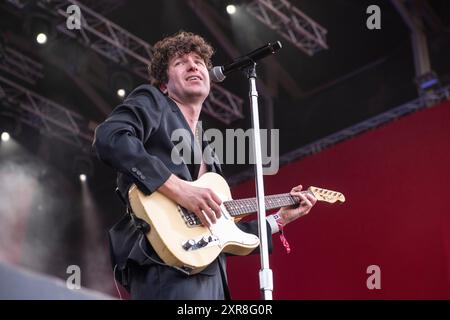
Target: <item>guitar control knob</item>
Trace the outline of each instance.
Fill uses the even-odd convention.
[[[187,241],[186,241],[184,245],[183,244],[183,249],[187,250],[186,251],[190,249],[195,245],[195,241],[191,239]]]
[[[203,237],[199,240],[197,244],[199,247],[203,247],[207,245],[209,242],[209,240],[207,236],[205,236]]]

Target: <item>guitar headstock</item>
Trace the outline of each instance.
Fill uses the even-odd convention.
[[[345,202],[345,197],[342,193],[335,191],[312,186],[307,189],[316,197],[317,201],[324,201],[330,203],[335,203],[336,201]]]

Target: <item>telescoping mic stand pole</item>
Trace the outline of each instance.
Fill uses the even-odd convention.
[[[273,275],[269,265],[268,243],[266,223],[266,215],[264,195],[264,188],[262,166],[261,145],[259,121],[258,102],[258,93],[256,87],[256,63],[254,63],[246,69],[247,75],[249,81],[250,89],[249,93],[252,115],[253,139],[253,149],[255,157],[255,178],[257,194],[258,223],[260,243],[260,248],[261,268],[259,275],[260,289],[264,300],[272,300],[273,284]]]
[[[281,41],[267,44],[243,56],[236,59],[231,63],[227,65],[214,67],[209,72],[211,80],[215,82],[221,82],[225,79],[227,74],[237,70],[241,70],[245,71],[250,84],[249,93],[252,114],[253,136],[253,149],[255,157],[255,173],[256,179],[258,224],[260,243],[261,269],[259,275],[261,291],[265,300],[272,300],[273,282],[273,278],[272,271],[269,267],[268,242],[266,223],[266,217],[264,192],[260,133],[258,107],[258,93],[256,87],[256,61],[274,53],[281,48]]]

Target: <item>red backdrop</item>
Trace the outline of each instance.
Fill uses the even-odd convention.
[[[274,236],[274,249],[270,257],[270,265],[274,275],[274,299],[450,299],[450,205],[449,201],[450,161],[450,101],[438,106],[412,114],[382,127],[336,145],[319,153],[281,168],[276,176],[265,176],[265,193],[270,194],[287,192],[294,186],[301,183],[305,187],[312,185],[342,192],[348,201],[341,205],[318,202],[310,214],[288,225],[285,231],[293,252],[287,255],[277,236]],[[234,299],[260,299],[258,275],[260,264],[259,255],[229,258],[228,272],[231,291]],[[366,268],[372,264],[380,267],[381,289],[368,290],[366,283],[369,275]],[[253,179],[232,189],[234,199],[254,196],[255,189]]]

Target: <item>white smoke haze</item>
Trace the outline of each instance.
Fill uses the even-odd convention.
[[[108,244],[105,229],[100,218],[100,212],[86,184],[82,186],[81,194],[76,191],[76,185],[60,172],[44,163],[24,149],[19,146],[13,153],[6,153],[0,147],[0,261],[22,266],[40,273],[51,274],[65,280],[71,275],[66,273],[68,265],[78,265],[81,269],[81,285],[108,294],[115,294],[112,269],[110,265]]]
[[[26,235],[26,227],[25,223],[28,217],[32,204],[34,191],[37,185],[35,178],[20,165],[10,162],[2,162],[0,168],[0,259],[4,261],[10,262],[15,264],[20,263],[22,244]]]
[[[83,217],[83,267],[84,274],[83,278],[85,285],[94,290],[109,294],[115,294],[113,272],[110,261],[107,233],[102,224],[100,217],[101,212],[91,194],[87,185],[83,183],[82,188],[82,202],[81,209]]]
[[[47,272],[49,264],[54,264],[54,248],[64,243],[63,239],[64,231],[70,221],[70,215],[64,215],[64,197],[56,192],[60,183],[52,170],[30,155],[24,157],[17,156],[12,159],[0,161],[0,217],[1,221],[0,228],[0,255],[2,259],[11,263],[19,264],[40,272]],[[61,212],[60,218],[54,220],[54,212]]]

